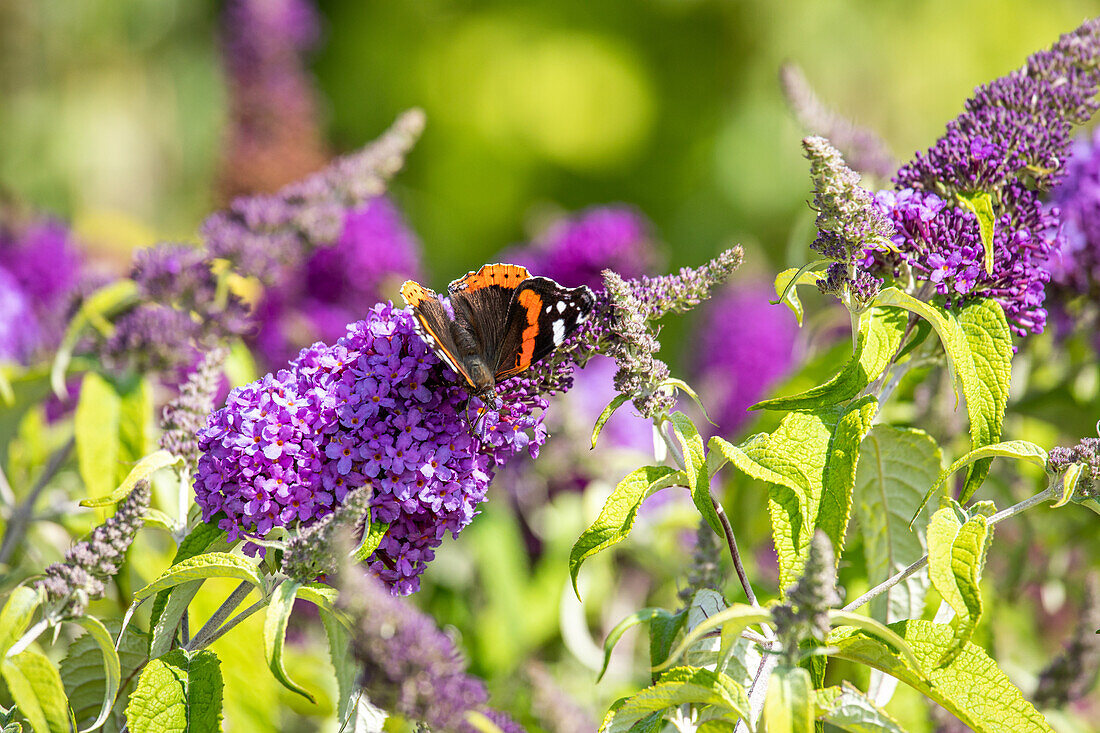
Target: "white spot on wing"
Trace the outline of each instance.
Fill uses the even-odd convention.
[[[552,326],[553,330],[553,339],[555,346],[560,346],[564,339],[565,331],[565,326],[564,321],[559,319],[553,322]]]
[[[566,305],[564,301],[558,301],[557,305],[557,309],[559,314],[565,311]]]

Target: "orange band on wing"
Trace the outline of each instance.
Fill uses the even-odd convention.
[[[528,272],[523,266],[507,264],[490,264],[482,267],[476,272],[470,272],[463,277],[451,283],[449,290],[477,290],[494,285],[498,285],[508,288],[514,289],[530,276]]]
[[[518,302],[526,311],[527,325],[522,333],[522,346],[516,362],[517,368],[524,369],[530,366],[533,357],[536,339],[538,332],[538,318],[544,300],[532,290],[525,290],[519,294]]]

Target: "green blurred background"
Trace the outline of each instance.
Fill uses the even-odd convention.
[[[393,192],[423,242],[431,280],[437,286],[530,235],[549,214],[613,201],[634,204],[653,220],[671,266],[698,263],[734,240],[746,244],[746,274],[770,277],[777,268],[803,264],[809,235],[808,174],[798,144],[803,132],[787,112],[776,79],[781,62],[799,64],[824,101],[844,115],[879,132],[902,161],[934,141],[976,84],[998,77],[1100,9],[1100,2],[1000,0],[738,2],[705,0],[477,2],[332,0],[321,3],[324,37],[310,60],[320,96],[321,125],[333,153],[351,150],[374,138],[403,109],[418,105],[427,111],[429,125]],[[100,257],[123,268],[130,248],[165,239],[193,239],[200,221],[219,204],[216,181],[228,109],[217,34],[220,4],[206,0],[0,0],[0,192],[68,220]],[[615,621],[647,604],[672,605],[694,519],[689,508],[643,521],[620,557],[593,559],[586,568],[585,607],[575,604],[565,584],[567,551],[610,487],[560,497],[533,516],[518,517],[505,502],[492,502],[456,543],[448,541],[425,577],[425,590],[414,599],[457,630],[475,672],[486,677],[497,701],[526,695],[515,674],[534,657],[552,665],[552,675],[593,713],[645,680],[644,667],[618,657],[606,682],[594,689],[592,672],[577,662]],[[227,667],[227,718],[246,730],[313,730],[318,712],[283,694],[281,707],[256,703],[276,695],[274,681],[255,669],[259,631],[254,623],[223,643],[222,653],[241,662]],[[1060,640],[1034,637],[1036,626],[1070,623],[1025,602],[997,605],[984,639],[1025,682],[1054,653]],[[759,584],[768,585],[768,527],[759,487],[742,480],[725,504],[746,547],[761,549],[748,561]],[[1084,517],[1052,529],[1039,513],[1004,531],[1012,569],[1026,569],[1029,542],[1092,532]],[[923,705],[903,690],[892,708],[914,731],[928,730]],[[300,645],[300,668],[323,679],[324,651]],[[527,557],[521,531],[529,524],[545,543],[541,556]],[[150,556],[146,576],[158,573],[166,558]],[[839,354],[818,364],[823,380]],[[1025,438],[1019,423],[1007,432]]]
[[[353,149],[372,138],[403,109],[417,104],[428,112],[429,128],[395,189],[416,230],[423,237],[433,278],[440,282],[483,261],[500,248],[523,238],[546,211],[616,201],[634,203],[653,219],[676,264],[699,261],[733,239],[750,247],[749,268],[763,272],[786,263],[788,230],[805,211],[808,183],[797,142],[802,132],[785,110],[776,79],[782,60],[799,63],[821,96],[840,112],[880,132],[902,159],[931,142],[976,84],[1002,74],[1100,7],[1088,1],[742,2],[693,0],[486,2],[328,0],[320,3],[325,37],[311,61],[322,95],[322,122],[334,151]],[[72,220],[79,233],[103,249],[122,248],[166,238],[189,238],[212,206],[226,95],[218,59],[217,2],[190,0],[82,0],[78,2],[5,1],[0,9],[0,185],[19,198]]]

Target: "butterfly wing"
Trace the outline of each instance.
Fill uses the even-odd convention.
[[[464,368],[449,326],[450,318],[435,292],[410,280],[404,283],[401,289],[402,296],[408,305],[414,310],[416,328],[421,337],[426,341],[441,360],[472,384],[472,380]]]
[[[448,288],[456,319],[477,341],[479,351],[489,368],[496,364],[505,335],[510,303],[517,287],[530,277],[525,267],[507,264],[489,264],[452,282]]]
[[[588,318],[595,304],[594,295],[588,287],[565,288],[553,280],[545,277],[531,277],[521,283],[512,296],[495,370],[495,377],[498,381],[523,371],[555,350]]]

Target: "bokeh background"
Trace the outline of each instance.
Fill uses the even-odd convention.
[[[424,276],[436,287],[539,233],[554,216],[599,204],[625,203],[648,217],[666,267],[699,263],[735,241],[745,245],[744,283],[770,279],[778,269],[802,265],[811,235],[808,176],[798,143],[804,132],[785,106],[777,75],[783,61],[798,63],[821,98],[838,112],[878,132],[902,161],[931,144],[977,84],[1001,75],[1100,8],[1098,1],[944,0],[910,3],[863,0],[793,2],[694,0],[476,2],[327,0],[318,4],[322,22],[305,58],[313,105],[305,114],[294,163],[303,170],[373,139],[403,110],[416,105],[427,111],[428,127],[391,194],[422,244]],[[0,196],[68,222],[93,261],[105,270],[124,273],[132,249],[165,240],[195,241],[198,224],[233,193],[230,139],[234,95],[221,57],[222,4],[205,0],[0,1]],[[589,562],[585,606],[564,593],[568,548],[607,492],[598,486],[525,506],[522,492],[490,504],[459,540],[443,547],[415,601],[453,629],[497,700],[513,701],[517,709],[553,708],[555,689],[591,716],[640,682],[628,634],[605,682],[593,687],[590,665],[608,625],[655,599],[670,606],[690,552],[691,511],[674,505],[643,519],[626,552]],[[1057,648],[1073,615],[1064,601],[1080,589],[1061,587],[1051,571],[1017,605],[996,613],[985,634],[1002,635],[1008,670],[1027,680]],[[282,694],[252,662],[227,670],[227,716],[239,730],[311,730],[329,713]],[[767,521],[747,483],[727,504],[767,583]],[[690,328],[673,323],[662,335],[674,365],[690,366],[697,338]],[[934,729],[922,704],[902,691],[891,708],[915,731]],[[256,648],[246,625],[225,651],[248,660]],[[324,652],[304,641],[298,650],[303,671],[324,664]],[[1016,529],[1023,561],[1042,528]],[[1016,426],[1053,439],[1058,431],[1023,418]],[[1071,554],[1032,561],[1069,567],[1083,560]],[[1006,561],[1011,583],[1027,585],[1020,564]],[[1044,624],[1054,629],[1048,636],[1013,642]],[[279,696],[281,706],[257,704],[266,696]],[[1085,523],[1058,530],[1072,537]]]

